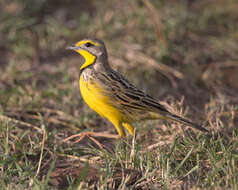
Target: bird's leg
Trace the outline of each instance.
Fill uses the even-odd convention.
[[[127,123],[122,123],[122,126],[125,127],[130,134],[131,135],[133,136],[134,134],[134,128],[131,124]]]

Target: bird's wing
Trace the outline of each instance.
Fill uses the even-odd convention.
[[[144,92],[140,90],[133,85],[119,73],[113,71],[105,75],[104,73],[101,77],[101,78],[105,78],[103,81],[108,95],[110,94],[112,101],[116,101],[116,102],[120,103],[121,106],[131,107],[133,109],[137,109],[147,111],[161,112],[165,113],[169,113],[167,109],[150,96]],[[110,84],[105,84],[108,83]]]

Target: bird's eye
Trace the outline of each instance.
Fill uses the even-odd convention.
[[[86,45],[84,46],[88,47],[92,47],[94,45],[92,43],[88,42],[84,44]]]

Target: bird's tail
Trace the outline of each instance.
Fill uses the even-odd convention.
[[[170,113],[166,115],[167,118],[181,123],[187,125],[188,125],[203,132],[208,132],[208,130],[195,123],[192,122],[181,117],[171,113]]]

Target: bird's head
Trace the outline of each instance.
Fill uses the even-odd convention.
[[[104,44],[101,40],[89,38],[85,38],[87,39],[84,39],[67,48],[75,51],[84,57],[85,61],[83,65],[81,66],[80,70],[81,70],[95,63],[97,59],[105,59],[102,61],[107,62],[107,54],[106,49]]]

